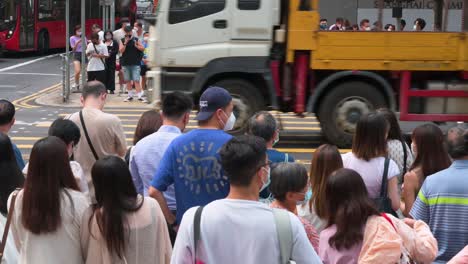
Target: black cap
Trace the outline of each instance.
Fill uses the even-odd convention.
[[[198,114],[195,120],[203,121],[208,120],[217,110],[225,107],[230,104],[232,100],[232,96],[225,89],[218,87],[214,87],[212,86],[205,90],[205,91],[201,96],[199,105],[200,109]]]

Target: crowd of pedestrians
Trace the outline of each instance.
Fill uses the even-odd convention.
[[[110,94],[114,94],[116,90],[115,86],[116,82],[115,78],[116,72],[119,78],[119,92],[128,94],[124,101],[125,103],[133,100],[135,96],[139,101],[147,103],[144,91],[146,88],[146,82],[148,43],[149,33],[144,31],[142,23],[136,21],[132,27],[128,18],[122,18],[119,23],[121,27],[113,32],[108,30],[104,32],[98,24],[92,25],[89,39],[85,38],[85,50],[83,50],[82,39],[82,29],[81,25],[75,25],[75,34],[70,37],[70,44],[72,51],[75,75],[74,76],[75,82],[71,88],[81,90],[80,83],[81,65],[86,63],[87,81],[97,80],[104,84]],[[82,61],[82,53],[85,52],[85,61]]]
[[[399,30],[395,24],[387,24],[384,26],[378,21],[374,22],[371,28],[371,23],[369,19],[363,19],[357,24],[351,25],[350,21],[341,17],[337,17],[335,23],[329,26],[328,24],[328,20],[325,18],[320,19],[319,25],[319,29],[323,31],[385,31],[404,31],[406,26],[406,22],[404,19],[400,19],[400,25]],[[412,31],[423,31],[426,26],[426,22],[423,18],[418,18],[414,21]]]
[[[468,130],[457,127],[449,130],[446,137],[437,125],[425,124],[414,129],[409,145],[403,136],[394,113],[387,109],[380,109],[362,116],[358,122],[351,152],[342,154],[336,146],[326,144],[319,147],[313,155],[309,174],[303,165],[295,162],[291,155],[273,149],[279,139],[279,124],[269,112],[259,112],[249,120],[246,135],[232,137],[227,131],[232,130],[236,121],[232,96],[223,87],[208,87],[199,98],[198,128],[185,133],[193,105],[190,96],[177,92],[166,95],[160,111],[152,110],[145,112],[138,123],[131,149],[127,146],[121,122],[116,116],[103,112],[108,90],[100,81],[91,81],[84,86],[82,96],[83,110],[53,122],[46,137],[35,143],[26,167],[7,133],[14,124],[15,107],[7,100],[0,100],[0,168],[2,172],[2,184],[0,188],[0,229],[5,230],[3,256],[4,263],[124,263],[128,264],[151,263],[197,264],[204,263],[378,263],[468,263]]]

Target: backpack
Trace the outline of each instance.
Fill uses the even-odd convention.
[[[293,238],[292,230],[288,211],[281,209],[274,209],[272,210],[274,218],[280,246],[280,254],[281,264],[295,264],[296,262],[292,261],[291,258],[292,254]],[[205,263],[197,259],[197,252],[198,244],[201,238],[201,215],[204,207],[200,205],[195,212],[194,221],[194,264],[205,264]]]

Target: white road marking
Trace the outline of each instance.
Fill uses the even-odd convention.
[[[10,73],[12,72],[5,73],[1,73],[0,71],[0,75],[27,75],[44,76],[63,76],[60,74],[54,74],[38,73]]]
[[[17,86],[13,85],[0,85],[0,88],[14,88]]]
[[[14,66],[7,67],[2,69],[0,69],[0,72],[4,72],[7,71],[21,67],[37,62],[51,58],[52,58],[59,55],[60,54],[53,54],[45,57],[43,57],[29,61],[14,65]]]

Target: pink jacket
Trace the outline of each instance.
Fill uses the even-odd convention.
[[[407,250],[413,260],[419,263],[431,263],[436,257],[438,251],[437,242],[427,225],[422,221],[416,221],[413,228],[410,227],[401,220],[389,215],[388,216],[395,227],[382,216],[373,216],[367,221],[364,233],[363,244],[359,258],[359,264],[373,264],[378,263],[382,264],[389,263],[399,263],[403,246]]]

